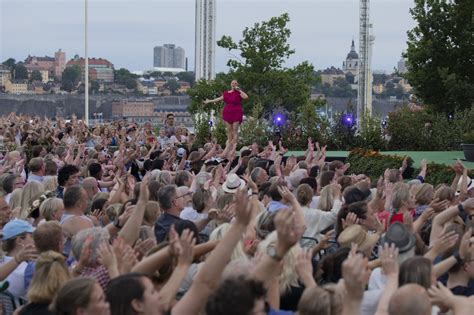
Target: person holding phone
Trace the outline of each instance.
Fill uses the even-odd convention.
[[[225,104],[222,115],[226,128],[227,139],[226,146],[233,145],[237,145],[238,137],[238,128],[243,119],[242,99],[248,99],[248,95],[240,89],[239,85],[237,80],[232,80],[231,85],[231,89],[227,91],[224,91],[222,96],[211,100],[207,99],[204,102],[204,104],[214,103],[224,101]]]

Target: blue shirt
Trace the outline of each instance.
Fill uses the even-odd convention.
[[[182,221],[182,219],[178,217],[171,214],[165,212],[165,213],[161,215],[158,219],[155,224],[155,235],[157,243],[159,243],[163,242],[166,238],[172,225],[176,223],[177,222]]]

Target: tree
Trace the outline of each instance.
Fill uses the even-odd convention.
[[[238,51],[240,55],[228,60],[227,64],[230,68],[229,73],[216,78],[215,84],[211,90],[215,91],[217,87],[229,88],[230,81],[234,79],[238,80],[242,88],[249,96],[250,100],[243,103],[246,111],[255,104],[262,104],[264,112],[268,114],[271,108],[278,106],[283,107],[289,111],[293,111],[300,105],[306,103],[310,95],[310,88],[315,78],[313,67],[308,62],[304,62],[292,68],[285,68],[285,62],[294,52],[287,43],[291,32],[287,27],[289,20],[288,14],[284,14],[278,17],[273,17],[268,21],[257,23],[252,27],[245,28],[242,35],[242,39],[236,42],[229,36],[223,36],[218,42],[218,46],[226,49],[230,52]],[[189,91],[190,95],[202,95],[201,88],[205,90],[209,88],[208,84],[201,80],[191,89],[196,91]],[[203,99],[193,99],[192,109],[201,103]],[[215,95],[205,95],[205,98],[210,98]],[[221,89],[218,94],[223,93]]]
[[[180,72],[182,73],[178,73],[177,76],[179,80],[187,82],[191,85],[189,86],[193,86],[195,82],[195,77],[194,72]]]
[[[12,70],[14,69],[16,64],[16,60],[14,58],[10,58],[8,59],[2,63],[5,66],[9,69]]]
[[[29,80],[34,81],[42,81],[42,79],[43,79],[41,74],[40,71],[36,70],[33,70],[31,74],[31,79]]]
[[[92,86],[90,88],[92,93],[94,94],[98,92],[99,92],[100,86],[99,82],[96,80],[92,80],[90,85]]]
[[[458,108],[470,108],[474,103],[474,63],[472,57],[474,53],[474,1],[468,0],[447,1],[443,0],[415,0],[415,7],[409,11],[418,24],[408,32],[408,48],[406,54],[408,70],[406,77],[414,88],[418,97],[437,111],[450,112]]]
[[[20,80],[27,80],[28,78],[28,72],[25,66],[21,64],[17,64],[15,67],[14,74],[15,79]]]
[[[137,84],[136,80],[137,76],[133,74],[128,70],[123,68],[119,69],[114,72],[115,81],[116,83],[125,85],[127,89],[135,89],[137,88]]]
[[[175,95],[177,90],[181,87],[180,86],[177,81],[178,80],[173,79],[169,79],[164,85],[164,88],[166,88],[170,90],[173,96],[174,95]]]
[[[73,91],[76,88],[81,76],[81,70],[80,66],[76,65],[70,67],[68,67],[63,71],[62,78],[62,89],[69,92]]]

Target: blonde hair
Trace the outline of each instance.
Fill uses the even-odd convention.
[[[47,221],[50,221],[54,219],[54,214],[62,208],[64,208],[64,205],[62,199],[53,197],[55,198],[47,198],[41,205],[39,209],[40,215],[42,217]]]
[[[22,194],[21,197],[21,218],[26,218],[28,214],[27,212],[31,206],[31,204],[37,196],[44,192],[45,191],[42,183],[35,181],[31,181],[26,184],[23,188]]]
[[[213,230],[209,238],[210,242],[211,241],[221,240],[229,230],[231,226],[229,223],[224,223],[219,226]],[[248,259],[248,258],[244,251],[244,246],[242,240],[240,240],[237,244],[231,256],[231,261],[239,259]]]
[[[406,184],[402,182],[396,182],[393,187],[392,204],[392,208],[397,210],[401,208],[410,198],[410,193],[409,186]]]
[[[283,259],[283,269],[279,276],[280,282],[280,295],[282,295],[289,291],[292,287],[298,286],[298,276],[296,271],[294,267],[296,263],[298,253],[301,249],[299,244],[295,244],[286,254]],[[275,248],[277,243],[277,232],[273,230],[258,246],[258,251],[261,253],[267,253],[270,247]]]
[[[452,202],[454,200],[455,196],[455,192],[452,188],[445,185],[442,185],[436,190],[434,198],[438,198],[440,202],[441,201],[447,200]]]
[[[418,204],[425,205],[431,203],[434,192],[434,188],[431,184],[425,183],[423,184],[422,184],[415,196],[417,205]]]
[[[160,206],[158,202],[154,201],[148,201],[146,205],[145,211],[143,219],[142,225],[153,226],[155,222],[159,216],[161,212]]]
[[[338,292],[336,284],[330,284],[320,287],[316,286],[306,289],[303,293],[298,304],[298,314],[303,315],[319,314],[324,315],[338,315],[342,314],[343,308],[343,299],[342,295]]]
[[[333,207],[335,199],[334,194],[335,196],[335,188],[337,188],[333,185],[327,185],[321,189],[320,196],[319,201],[318,199],[317,209],[324,211],[330,211]]]
[[[58,183],[57,176],[46,176],[42,183],[44,187],[45,191],[55,191],[58,185]]]
[[[24,188],[17,188],[12,192],[9,203],[11,209],[13,210],[19,207],[21,208],[21,200],[23,189]]]
[[[40,255],[36,263],[35,272],[33,277],[27,294],[28,300],[32,303],[48,303],[52,302],[54,297],[62,286],[69,280],[71,279],[70,273],[65,263],[65,259],[62,254],[52,251],[46,251]]]

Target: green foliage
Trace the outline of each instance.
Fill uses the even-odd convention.
[[[27,80],[28,78],[28,72],[25,66],[21,64],[17,64],[15,67],[14,74],[15,79],[20,80]]]
[[[30,80],[33,81],[42,81],[42,76],[40,72],[41,71],[35,70],[33,70],[31,74],[31,76]]]
[[[447,1],[443,0],[415,0],[415,7],[409,11],[418,24],[408,32],[408,48],[406,53],[408,70],[406,76],[420,98],[438,112],[450,112],[457,108],[468,109],[474,104],[474,63],[472,59],[474,55],[474,1],[470,0]]]
[[[8,69],[13,70],[15,68],[16,64],[16,60],[13,58],[7,58],[9,59],[5,60],[2,64],[8,68]]]
[[[474,131],[470,131],[472,132],[465,133],[463,136],[463,142],[467,144],[474,144]]]
[[[170,79],[164,84],[164,88],[166,88],[170,90],[173,95],[175,95],[177,90],[181,87],[180,86],[177,81],[178,80],[172,79]]]
[[[179,80],[187,82],[192,86],[195,84],[195,77],[194,72],[182,72],[175,75],[177,76]]]
[[[214,110],[219,112],[222,107],[222,103],[217,103],[204,105],[203,102],[206,99],[213,99],[221,96],[223,91],[229,88],[229,84],[217,77],[214,81],[199,80],[193,87],[188,90],[188,94],[191,99],[191,103],[188,109],[191,113],[195,113],[203,111],[209,111]]]
[[[230,52],[237,50],[241,56],[231,59],[227,63],[231,70],[226,79],[229,83],[232,77],[237,79],[243,89],[249,96],[249,101],[244,103],[245,110],[258,103],[262,104],[264,112],[268,112],[272,107],[281,106],[290,111],[305,103],[309,99],[311,83],[315,80],[313,67],[308,62],[304,62],[292,68],[284,68],[284,63],[294,52],[289,46],[288,41],[291,31],[286,27],[290,19],[287,13],[277,17],[273,17],[268,21],[255,23],[253,27],[244,29],[241,40],[237,43],[229,36],[223,36],[218,42],[218,46],[226,49]]]
[[[211,136],[211,132],[209,123],[210,117],[210,113],[205,111],[199,111],[194,114],[194,126],[196,138],[194,145],[194,146],[199,147],[201,147],[210,140]]]
[[[252,109],[252,113],[247,118],[240,126],[239,131],[239,146],[248,145],[252,144],[254,141],[260,145],[266,145],[271,138],[271,128],[267,120],[262,118],[263,106],[257,103]]]
[[[135,89],[137,88],[137,84],[136,80],[137,76],[133,74],[128,70],[126,69],[122,68],[118,70],[115,70],[114,73],[115,83],[121,84],[125,85],[127,89]]]
[[[373,180],[371,181],[375,181],[383,174],[386,169],[398,169],[402,165],[403,157],[391,155],[382,155],[377,151],[361,149],[356,149],[351,151],[346,161],[348,163],[350,163],[349,174],[365,174]],[[413,160],[409,157],[408,162],[409,168],[413,164]]]
[[[296,145],[299,148],[305,149],[307,144],[307,138],[310,137],[315,141],[322,143],[326,143],[330,137],[330,122],[318,115],[316,111],[317,109],[326,105],[326,100],[319,97],[318,99],[309,101],[298,107],[296,119],[295,117],[296,126],[301,128],[303,136],[302,140],[298,142],[296,141],[290,135],[287,146],[293,149]]]
[[[81,70],[80,66],[76,65],[73,66],[69,67],[68,67],[63,71],[62,78],[62,89],[66,91],[70,92],[75,89],[80,79],[81,75]]]
[[[389,142],[389,149],[396,150],[421,151],[458,150],[460,144],[463,140],[463,135],[474,130],[474,107],[461,111],[455,112],[452,118],[449,118],[447,114],[430,112],[426,110],[418,110],[414,111],[407,107],[398,110],[389,114],[388,131],[391,138]]]
[[[221,113],[220,112],[219,117],[215,117],[214,126],[212,130],[212,136],[217,142],[219,144],[223,147],[225,147],[227,138],[226,131],[226,127],[224,121],[223,121]]]
[[[383,175],[385,169],[398,169],[401,165],[402,161],[404,157],[391,155],[383,155],[376,151],[360,149],[352,150],[346,161],[351,164],[349,169],[349,173],[363,173],[370,177],[373,181],[377,180],[379,176]],[[455,176],[454,170],[449,166],[442,164],[428,163],[427,174],[425,181],[435,186],[439,184],[450,184],[453,180]],[[408,165],[410,169],[414,161],[408,156]],[[474,170],[469,170],[467,175],[473,178],[474,174]],[[418,174],[420,169],[416,169],[414,174]]]
[[[98,93],[100,88],[100,85],[98,81],[97,80],[93,80],[90,85],[90,89],[92,93]]]
[[[364,113],[360,119],[360,125],[357,136],[357,140],[358,146],[362,147],[366,149],[377,150],[384,150],[386,147],[386,142],[383,137],[383,134],[381,124],[381,119],[377,116],[372,116],[368,113]]]
[[[354,146],[356,138],[356,124],[348,125],[344,123],[343,118],[344,113],[340,112],[333,115],[333,122],[331,130],[331,138],[328,144],[329,147],[339,150],[343,150],[350,149]]]

